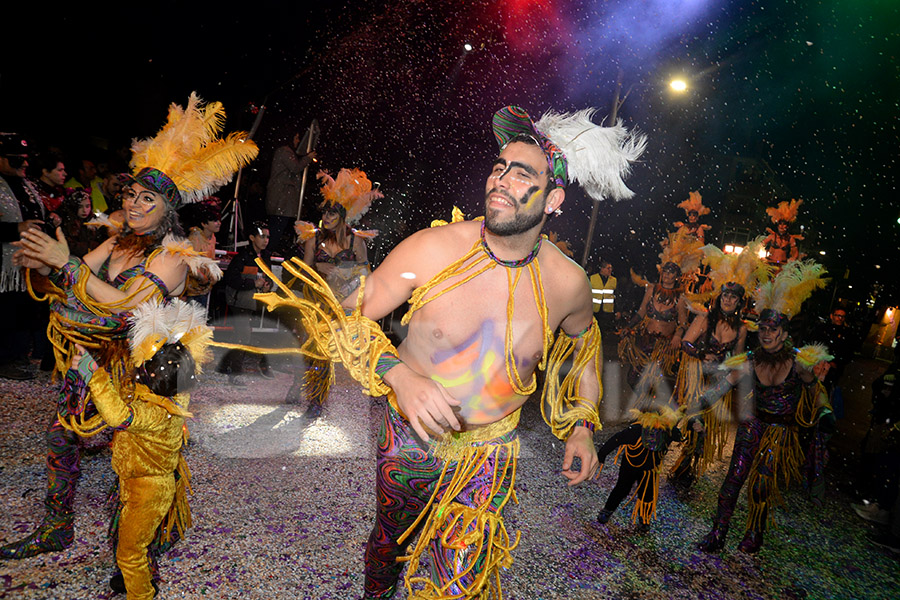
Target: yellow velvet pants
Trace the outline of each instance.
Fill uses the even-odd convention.
[[[157,529],[171,507],[175,496],[175,483],[174,472],[166,475],[121,479],[121,500],[123,505],[119,524],[118,543],[116,554],[117,563],[122,573],[127,593],[127,600],[150,600],[156,595],[151,583],[151,572],[147,552],[147,548],[154,538]]]

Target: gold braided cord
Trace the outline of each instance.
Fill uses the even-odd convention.
[[[505,443],[461,448],[454,460],[445,462],[433,494],[417,520],[399,539],[399,544],[418,527],[423,516],[427,514],[421,532],[413,551],[397,560],[409,562],[405,583],[410,598],[420,600],[454,600],[458,599],[499,600],[503,598],[499,575],[501,568],[509,568],[513,561],[511,554],[520,541],[520,532],[511,540],[502,517],[502,510],[509,501],[518,502],[514,489],[519,443],[517,438]],[[440,540],[441,548],[455,551],[452,563],[455,567],[455,574],[452,579],[439,586],[429,578],[414,575],[419,566],[420,559],[435,539]],[[477,508],[467,506],[453,501],[471,481],[491,458],[495,458],[490,491]],[[510,491],[493,511],[491,505],[508,478]],[[473,573],[473,581],[465,587],[461,579]],[[452,478],[445,484],[450,465],[454,466]],[[414,585],[421,585],[425,589],[413,590]],[[434,501],[442,489],[441,500]],[[452,588],[459,588],[461,592],[454,592]]]
[[[413,291],[409,302],[410,308],[401,320],[402,325],[407,325],[414,312],[430,302],[470,281],[479,275],[500,266],[487,255],[479,238],[466,254],[435,275],[432,279]],[[508,379],[514,392],[527,397],[537,389],[537,381],[534,375],[528,384],[523,383],[517,369],[513,346],[513,319],[515,304],[514,296],[523,271],[521,268],[504,267],[507,272],[509,292],[507,302],[507,321],[505,335],[505,366]],[[542,356],[539,367],[545,368],[549,349],[553,339],[553,333],[549,327],[549,314],[542,282],[538,258],[536,257],[527,265],[537,310],[542,323]],[[460,279],[430,296],[426,296],[443,282],[456,277]]]
[[[658,498],[659,476],[662,454],[645,450],[642,440],[638,439],[634,444],[625,444],[620,447],[614,459],[614,464],[618,463],[623,453],[628,465],[635,469],[643,469],[642,475],[637,486],[626,501],[635,503],[632,512],[632,523],[636,522],[639,517],[645,525],[655,518]],[[644,501],[642,491],[648,485],[652,486],[653,494],[651,501]],[[649,460],[651,464],[650,468],[643,470]]]
[[[676,378],[675,389],[675,398],[678,406],[683,406],[689,409],[694,410],[699,401],[700,396],[705,388],[706,383],[706,379],[703,373],[703,364],[700,359],[683,352],[681,358]]]
[[[546,297],[542,281],[539,262],[535,259],[528,266],[531,276],[532,291],[536,301],[536,306],[543,325],[542,356],[538,366],[542,370],[546,368],[546,364],[548,356],[548,351],[553,343],[553,333],[549,328],[549,310],[546,301]]]
[[[693,356],[682,353],[677,377],[675,398],[679,405],[687,407],[691,415],[698,414],[702,416],[706,438],[704,442],[702,455],[698,463],[698,471],[702,474],[718,460],[723,460],[723,453],[728,441],[728,426],[731,421],[733,390],[729,390],[726,394],[705,411],[700,411],[699,404],[700,395],[710,384],[709,378],[703,372],[703,361]],[[688,460],[695,450],[698,439],[696,433],[689,429],[685,438],[683,451],[672,468],[673,473],[679,468],[684,460]]]
[[[577,421],[582,419],[594,424],[599,430],[601,426],[598,409],[599,402],[603,392],[601,378],[602,353],[601,334],[596,320],[593,320],[588,330],[581,338],[572,338],[563,334],[558,336],[547,362],[546,379],[541,400],[541,410],[543,418],[558,439],[565,440],[571,432]],[[581,392],[581,378],[589,368],[594,370],[598,387],[596,398],[585,398]],[[580,346],[572,361],[571,368],[560,385],[559,378],[559,370],[574,352],[580,342]]]
[[[645,317],[641,323],[636,327],[633,333],[622,336],[617,347],[619,357],[622,362],[638,370],[643,368],[649,360],[649,355],[641,349],[637,343],[637,339],[644,329],[650,318]]]
[[[343,363],[349,374],[361,384],[365,393],[374,396],[387,395],[391,390],[375,372],[378,358],[385,352],[397,353],[394,347],[376,322],[361,315],[360,306],[365,290],[366,277],[361,278],[356,309],[348,316],[326,282],[310,267],[297,257],[293,257],[281,265],[296,279],[308,286],[310,298],[297,296],[292,289],[280,280],[260,258],[256,260],[257,267],[278,285],[282,293],[274,292],[255,294],[254,298],[264,303],[270,312],[279,307],[285,306],[298,310],[303,328],[310,335],[300,348],[259,348],[238,344],[211,342],[211,345],[224,348],[235,348],[252,352],[273,354],[298,353],[316,359]],[[389,400],[396,406],[396,399],[389,395]]]
[[[729,424],[732,420],[732,411],[734,392],[733,388],[715,402],[711,408],[704,412],[704,425],[707,435],[700,464],[700,473],[704,472],[716,462],[724,460],[724,450],[727,445]]]
[[[133,384],[128,380],[125,367],[128,354],[127,341],[120,335],[110,335],[106,326],[77,321],[51,309],[47,333],[54,350],[55,366],[54,377],[63,376],[68,369],[75,351],[75,343],[89,350],[101,352],[116,389],[130,388]],[[127,308],[132,300],[151,286],[154,291],[147,297],[162,300],[164,296],[157,286],[147,278],[136,277],[128,281],[123,289],[127,291],[134,287],[135,280],[141,280],[137,287],[123,299],[109,303],[98,302],[87,293],[87,282],[92,272],[86,264],[79,265],[77,280],[70,290],[88,312],[101,317],[111,317],[114,311]],[[83,437],[92,437],[108,427],[99,414],[87,418],[82,410],[76,415],[58,415],[61,426]],[[29,269],[26,274],[27,290],[37,300],[55,300],[67,304],[67,293],[50,282],[48,292],[41,296],[34,292]],[[157,247],[147,258],[148,263],[166,249]],[[88,390],[82,409],[86,407],[91,395]]]
[[[413,291],[409,300],[410,308],[401,321],[402,325],[407,325],[413,313],[443,294],[453,290],[498,265],[487,256],[478,240],[466,254],[446,267],[429,281]],[[475,272],[456,282],[429,298],[425,298],[426,294],[443,282],[450,278],[463,275],[484,261],[488,261],[485,265]],[[466,264],[474,258],[473,262]]]

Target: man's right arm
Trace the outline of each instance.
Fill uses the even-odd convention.
[[[427,250],[442,233],[435,230],[423,230],[401,242],[366,280],[362,309],[363,316],[373,320],[381,319],[409,299],[416,287],[426,282],[430,276],[427,259],[434,254]],[[460,424],[452,409],[460,404],[439,383],[407,366],[394,357],[381,379],[394,391],[397,403],[395,407],[409,422],[418,435],[426,442],[429,438],[429,432],[440,432],[452,429],[459,430]],[[344,308],[355,309],[359,290],[343,301]]]

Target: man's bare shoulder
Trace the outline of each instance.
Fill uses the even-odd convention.
[[[540,256],[542,271],[546,280],[549,273],[554,285],[567,294],[589,291],[590,287],[588,276],[581,266],[562,252],[555,244],[549,243],[545,240]]]
[[[398,245],[394,252],[399,252],[406,256],[416,256],[416,260],[431,261],[455,260],[467,252],[478,238],[480,230],[480,223],[473,221],[465,221],[441,226],[425,228],[413,234]]]

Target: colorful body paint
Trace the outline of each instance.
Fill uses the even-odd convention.
[[[441,350],[434,353],[431,358],[434,369],[433,379],[446,388],[462,401],[460,412],[462,416],[475,422],[483,422],[488,417],[506,414],[509,403],[520,397],[515,393],[506,376],[503,346],[503,340],[494,337],[495,324],[491,321],[485,321],[477,331],[460,345],[451,349]],[[454,388],[461,393],[453,393]]]

